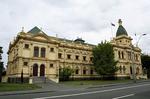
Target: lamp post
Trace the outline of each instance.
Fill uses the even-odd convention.
[[[148,34],[141,34],[138,39],[136,43],[136,47],[138,47],[138,44],[141,38],[142,37]]]
[[[136,83],[136,78],[135,71],[134,58],[134,50],[133,52],[134,47],[135,46],[131,45],[131,55],[132,67],[132,71],[133,75],[132,73],[133,82]]]
[[[132,68],[133,76],[132,74],[133,80],[133,82],[136,83],[136,75],[135,70],[136,72],[135,68],[134,59],[134,47],[135,46],[131,45],[131,54],[132,64]],[[147,34],[141,34],[138,39],[136,43],[136,47],[138,47],[139,40],[142,39],[140,38],[146,35]]]

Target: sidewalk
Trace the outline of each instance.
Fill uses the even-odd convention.
[[[92,85],[88,86],[88,85],[83,86],[85,85],[78,87],[74,88],[73,86],[67,86],[63,84],[52,84],[48,83],[40,84],[37,85],[43,87],[40,89],[33,90],[19,91],[14,91],[4,92],[0,92],[0,96],[11,95],[18,95],[27,94],[42,93],[51,92],[62,91],[77,90],[86,89],[95,88],[106,87],[113,86],[122,85],[129,84],[133,84],[133,82],[128,82],[124,83],[117,83],[113,84],[99,85]],[[142,81],[137,81],[137,83],[148,82],[150,82],[150,80],[140,80]]]

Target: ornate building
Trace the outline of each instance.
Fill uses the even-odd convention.
[[[69,67],[73,69],[74,71],[72,78],[88,79],[95,78],[99,78],[99,77],[94,70],[92,63],[93,56],[92,55],[92,50],[95,45],[85,43],[84,40],[83,40],[79,38],[75,40],[74,41],[55,37],[49,36],[47,35],[37,27],[35,27],[25,34],[24,30],[19,33],[14,41],[10,43],[8,53],[8,62],[7,73],[8,81],[11,82],[19,82],[20,80],[21,74],[23,74],[24,80],[25,82],[29,82],[29,78],[33,80],[34,83],[38,78],[43,79],[44,78],[57,82],[59,82],[59,69],[65,67]],[[136,67],[136,74],[138,75],[142,74],[141,60],[140,55],[141,57],[141,51],[138,47],[134,47],[131,42],[132,39],[128,35],[125,29],[123,28],[121,20],[119,22],[119,26],[117,31],[116,36],[110,43],[114,46],[114,50],[115,58],[118,62],[117,66],[119,67],[119,71],[116,73],[118,77],[129,77],[131,76],[132,72],[131,64],[134,63]],[[132,50],[134,54],[134,58],[131,62],[132,56]]]
[[[119,61],[118,62],[117,65],[119,68],[118,72],[116,73],[118,77],[128,77],[133,78],[133,73],[135,73],[136,78],[139,79],[141,77],[142,73],[141,56],[141,49],[137,47],[135,47],[132,43],[132,38],[129,36],[128,35],[127,31],[125,29],[122,25],[122,22],[120,18],[118,22],[119,24],[119,25],[118,29],[116,33],[116,37],[111,41],[111,43],[114,47],[115,60]]]

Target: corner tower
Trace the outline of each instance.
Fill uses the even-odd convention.
[[[116,73],[117,77],[122,79],[123,78],[129,78],[133,79],[133,70],[136,74],[136,78],[138,79],[140,78],[142,74],[141,57],[141,52],[140,48],[136,47],[135,48],[133,44],[132,43],[132,39],[128,34],[126,30],[123,26],[122,24],[122,20],[120,18],[118,21],[118,28],[116,34],[116,38],[115,36],[111,42],[112,46],[113,45],[115,60],[118,61],[117,66],[119,69]],[[135,69],[133,69],[133,64],[134,66]]]
[[[128,34],[126,30],[123,26],[122,24],[122,20],[120,18],[118,21],[118,26],[119,24],[116,34],[116,38],[115,36],[114,41],[119,45],[125,45],[130,46],[131,44],[132,39],[129,35],[128,37]]]

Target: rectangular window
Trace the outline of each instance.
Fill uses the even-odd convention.
[[[50,64],[50,68],[53,68],[53,64]]]
[[[34,57],[39,57],[39,47],[34,47]]]
[[[45,48],[41,48],[41,57],[43,57],[44,58],[46,53],[46,49]]]
[[[122,52],[122,59],[124,59],[124,52]]]
[[[24,62],[24,66],[27,66],[28,64],[28,62]]]
[[[138,56],[139,55],[135,54],[135,60],[138,61]]]
[[[90,57],[90,61],[93,61],[93,57]]]
[[[58,53],[58,58],[61,59],[62,58],[62,54],[60,53]]]
[[[26,49],[30,48],[29,47],[29,44],[25,44],[24,47]]]
[[[54,52],[54,48],[50,48],[50,52]]]
[[[118,53],[119,58],[120,60],[121,56],[120,54],[121,54],[119,50]]]
[[[71,55],[69,53],[67,56],[67,59],[71,59]]]
[[[83,61],[86,61],[86,56],[83,56]]]
[[[79,61],[79,56],[78,55],[75,56],[77,61],[78,59]]]
[[[131,52],[128,52],[128,59],[131,60]]]

